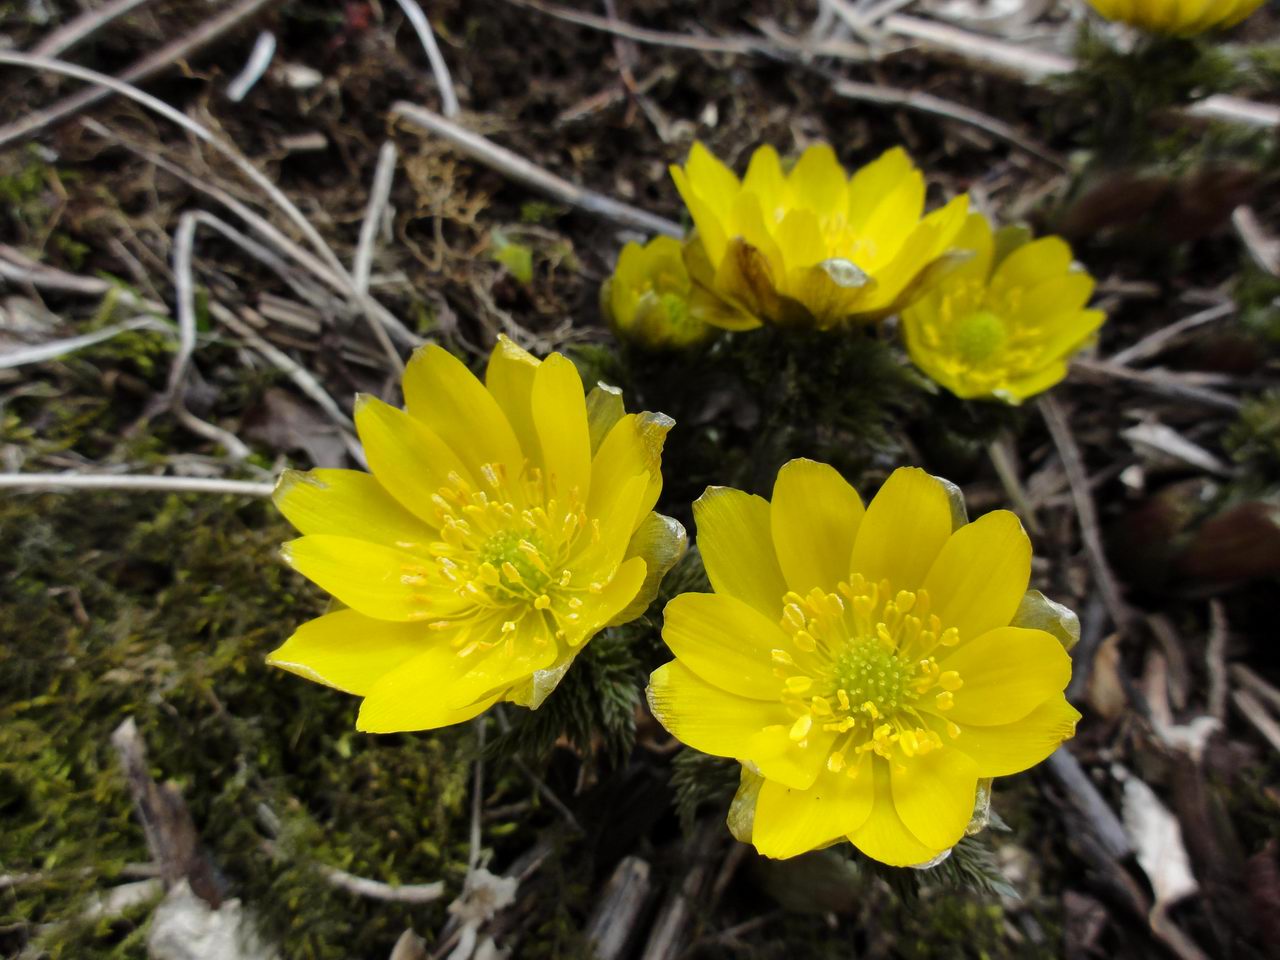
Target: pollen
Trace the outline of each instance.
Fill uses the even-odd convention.
[[[826,768],[853,776],[859,767],[847,758],[872,753],[901,765],[945,746],[946,742],[937,731],[945,729],[950,740],[959,735],[959,728],[941,715],[954,706],[954,693],[964,682],[957,671],[941,669],[942,650],[959,642],[959,632],[940,623],[926,591],[894,590],[887,581],[875,583],[856,575],[831,593],[815,589],[803,597],[793,592],[785,596],[780,624],[791,637],[792,647],[770,651],[775,674],[782,680],[781,698],[794,718],[789,739],[807,745],[815,729],[833,736]]]

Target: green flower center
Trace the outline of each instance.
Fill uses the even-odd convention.
[[[967,364],[980,364],[989,358],[1003,347],[1007,339],[1007,332],[1005,322],[991,311],[981,310],[969,315],[958,321],[954,332],[956,352]]]
[[[926,590],[894,590],[886,580],[875,584],[856,574],[831,594],[817,588],[804,596],[791,592],[783,598],[782,628],[791,636],[791,648],[772,650],[776,674],[782,681],[781,699],[793,719],[789,737],[803,749],[815,733],[832,736],[827,770],[857,776],[867,753],[900,762],[945,746],[939,727],[953,740],[961,729],[944,718],[963,682],[956,670],[943,670],[938,662],[960,641],[956,628],[946,628],[931,608]]]
[[[669,321],[673,327],[682,328],[688,326],[690,320],[687,300],[682,294],[671,292],[662,292],[659,296],[663,309]]]
[[[859,705],[870,702],[881,716],[891,715],[916,697],[915,690],[911,683],[914,672],[910,667],[873,636],[853,641],[835,661],[833,674],[839,688],[844,690],[852,703]]]
[[[478,562],[490,564],[499,571],[504,586],[511,588],[521,583],[540,593],[551,578],[545,571],[549,569],[542,539],[533,529],[505,529],[495,533],[486,540],[478,551]],[[518,578],[509,576],[508,565],[517,573]],[[540,566],[535,560],[535,556],[543,561]]]

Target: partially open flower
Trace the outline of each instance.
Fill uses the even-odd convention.
[[[275,502],[303,536],[282,548],[287,563],[333,595],[343,608],[303,624],[267,662],[363,698],[356,727],[371,733],[426,729],[462,722],[502,699],[535,708],[549,695],[585,643],[603,627],[635,618],[655,596],[660,579],[683,552],[686,534],[678,523],[651,511],[661,489],[660,455],[671,420],[658,413],[624,414],[620,393],[600,387],[587,396],[573,363],[557,353],[540,362],[504,337],[493,350],[483,385],[460,361],[436,345],[416,352],[404,376],[405,412],[368,396],[358,401],[355,422],[373,473],[345,470],[290,471],[279,481]]]
[[[828,144],[809,147],[786,175],[772,146],[757,148],[742,181],[699,143],[694,144],[685,167],[672,166],[671,173],[696,227],[697,239],[686,248],[686,261],[695,286],[694,313],[713,325],[740,330],[768,324],[827,329],[849,322],[876,320],[900,308],[948,262],[946,255],[967,211],[967,195],[958,196],[941,209],[924,217],[925,181],[903,149],[894,148],[848,177]]]
[[[1079,715],[1063,696],[1072,668],[1065,647],[1079,635],[1075,615],[1028,589],[1032,547],[1018,519],[1009,511],[995,511],[967,524],[956,488],[913,467],[896,470],[866,510],[856,492],[831,466],[795,459],[779,471],[771,502],[729,488],[711,488],[695,505],[698,543],[714,594],[682,594],[666,606],[664,638],[677,659],[653,672],[648,693],[653,714],[674,736],[697,750],[742,761],[742,783],[729,815],[729,829],[764,855],[783,859],[847,839],[868,856],[896,866],[929,864],[984,821],[989,778],[1020,772],[1042,760],[1074,732]]]
[[[1127,24],[1152,33],[1183,37],[1193,36],[1214,29],[1224,29],[1239,23],[1262,5],[1263,0],[1088,0],[1094,9],[1106,19]]]
[[[674,238],[659,235],[644,246],[631,242],[622,249],[614,273],[601,287],[601,308],[611,327],[618,336],[652,349],[683,348],[705,340],[713,331],[706,323],[692,315],[689,303],[691,284],[683,258],[683,245]]]
[[[994,234],[985,216],[971,213],[955,245],[973,253],[971,257],[901,313],[904,336],[912,361],[932,379],[962,399],[994,398],[1015,404],[1052,386],[1065,378],[1070,356],[1088,342],[1105,319],[1103,311],[1085,309],[1095,285],[1091,275],[1073,266],[1071,248],[1058,236],[1031,240],[1025,231],[1011,227]]]

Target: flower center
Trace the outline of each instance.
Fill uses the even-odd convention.
[[[937,615],[931,613],[927,591],[893,591],[889,582],[870,583],[859,574],[838,585],[836,594],[817,589],[803,597],[793,591],[784,597],[783,627],[791,637],[792,649],[772,650],[776,673],[782,681],[782,700],[794,720],[789,736],[802,748],[815,733],[833,734],[826,767],[856,777],[863,754],[871,753],[898,762],[945,746],[938,729],[943,728],[952,739],[960,734],[960,727],[944,718],[963,682],[956,671],[942,671],[936,655],[941,648],[953,647],[961,639],[956,628],[944,628]]]
[[[967,363],[975,365],[982,363],[1002,348],[1007,340],[1007,331],[1004,321],[994,313],[984,310],[979,310],[959,320],[954,333],[957,355]]]
[[[852,701],[860,704],[869,702],[881,715],[890,715],[915,695],[910,685],[910,666],[884,647],[878,639],[864,638],[853,641],[835,661],[833,675],[840,689],[844,689]]]
[[[679,293],[671,292],[664,292],[659,295],[659,299],[668,320],[673,327],[682,329],[689,325],[690,319],[687,299]]]
[[[576,488],[559,500],[536,468],[524,470],[518,479],[510,480],[502,464],[486,464],[480,469],[481,485],[474,484],[454,472],[432,498],[440,539],[427,545],[424,563],[402,570],[402,583],[423,588],[421,595],[430,627],[443,631],[477,618],[493,619],[495,630],[459,631],[455,644],[463,656],[505,643],[510,652],[518,634],[528,633],[537,645],[564,638],[580,619],[581,593],[600,591],[604,585],[575,574],[567,565],[582,544],[599,540],[599,524],[588,519]],[[521,631],[529,623],[538,629]]]

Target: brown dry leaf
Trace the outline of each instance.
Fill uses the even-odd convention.
[[[267,390],[259,403],[246,414],[243,435],[248,439],[282,452],[303,451],[315,467],[340,467],[346,463],[347,449],[337,426],[314,407],[282,388],[274,387]]]
[[[1118,634],[1112,634],[1103,641],[1098,650],[1089,679],[1087,697],[1095,712],[1108,721],[1116,720],[1128,708],[1128,699],[1120,674],[1120,638]]]

